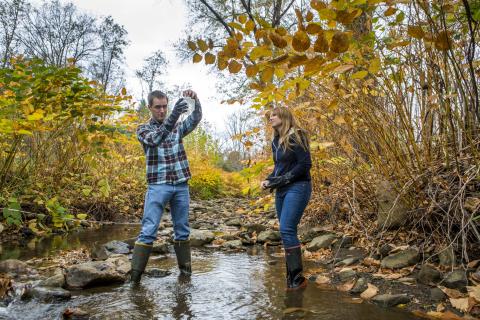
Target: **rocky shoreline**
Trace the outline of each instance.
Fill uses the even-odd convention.
[[[315,227],[301,226],[299,232],[304,251],[305,273],[311,285],[347,292],[351,294],[353,302],[369,301],[384,307],[398,307],[407,309],[422,317],[446,319],[473,319],[480,316],[480,261],[473,261],[465,268],[455,265],[455,256],[448,252],[440,256],[439,264],[424,263],[427,257],[415,246],[384,245],[372,254],[364,249],[354,235],[347,235],[336,232],[330,227]],[[13,298],[29,299],[34,298],[45,302],[71,299],[71,291],[101,285],[127,282],[130,269],[129,259],[135,238],[114,240],[86,251],[71,253],[76,259],[69,259],[68,255],[61,258],[40,258],[27,261],[7,260],[0,262],[0,294],[3,298],[3,305],[7,305]],[[252,211],[252,206],[243,199],[222,199],[191,203],[191,246],[208,248],[212,250],[241,251],[252,245],[279,246],[281,242],[277,219],[273,208],[265,212]],[[153,253],[158,256],[173,254],[172,241],[173,228],[168,213],[162,221]],[[64,317],[70,319],[87,319],[88,315],[79,310],[65,310]],[[168,271],[148,267],[146,274],[152,277],[168,276]]]

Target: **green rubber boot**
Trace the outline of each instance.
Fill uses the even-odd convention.
[[[134,247],[133,254],[131,262],[131,280],[134,284],[140,282],[141,276],[143,273],[147,264],[153,246],[151,245],[136,242]]]
[[[174,248],[177,258],[178,265],[180,270],[181,274],[186,275],[191,275],[192,271],[191,270],[191,255],[190,242],[189,240],[186,240],[182,241],[174,241]]]

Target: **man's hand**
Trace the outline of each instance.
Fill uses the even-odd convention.
[[[172,131],[176,122],[177,122],[181,114],[187,111],[188,109],[188,105],[186,101],[182,98],[175,103],[173,110],[165,122],[165,127],[168,131]]]
[[[188,97],[193,99],[198,100],[197,93],[192,90],[185,90],[183,93],[183,95],[184,97]]]
[[[267,189],[269,184],[269,181],[267,180],[263,180],[265,181],[262,181],[260,185],[262,189]]]

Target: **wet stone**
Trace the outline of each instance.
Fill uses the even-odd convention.
[[[167,243],[163,242],[154,242],[152,248],[152,253],[159,254],[165,254],[169,253],[169,248]]]
[[[231,240],[224,243],[223,242],[223,247],[233,249],[238,249],[243,247],[242,241],[240,240]]]
[[[379,254],[382,258],[388,256],[391,250],[393,250],[393,247],[389,244],[383,244],[379,249]]]
[[[405,294],[381,294],[383,295],[378,295],[373,298],[372,301],[373,301],[381,306],[386,307],[393,307],[400,304],[405,304],[409,303],[411,299]]]
[[[115,240],[109,242],[104,245],[107,250],[113,253],[118,254],[128,254],[130,251],[128,244],[121,241]]]
[[[350,292],[355,294],[359,294],[363,292],[368,288],[368,284],[367,279],[362,277],[363,278],[359,278],[353,287],[350,291]]]
[[[205,230],[192,229],[190,233],[190,242],[191,246],[201,246],[207,244],[211,242],[215,239],[215,235],[211,231]]]
[[[336,263],[335,266],[349,266],[354,264],[359,261],[359,257],[349,257],[351,258],[347,258]]]
[[[42,280],[39,284],[39,286],[44,287],[50,287],[54,288],[56,287],[60,288],[64,286],[65,284],[65,275],[64,275],[62,270],[61,269],[57,269],[54,275],[46,279]]]
[[[256,232],[257,234],[261,232],[266,230],[267,228],[267,227],[261,224],[258,224],[254,223],[256,224],[251,224],[245,225],[245,227],[249,233]]]
[[[106,260],[112,253],[103,246],[99,246],[97,245],[91,250],[90,255],[93,260],[98,260],[96,261],[102,260]]]
[[[70,291],[61,288],[45,287],[38,286],[31,289],[29,294],[30,296],[43,302],[50,302],[57,301],[68,300],[72,297]]]
[[[8,260],[1,261],[0,264],[0,272],[3,273],[8,273],[16,275],[19,275],[29,273],[30,270],[28,266],[25,262],[19,260],[13,259],[6,259]]]
[[[168,270],[165,270],[157,268],[147,268],[145,271],[145,275],[155,278],[160,278],[165,277],[171,274],[172,272]]]

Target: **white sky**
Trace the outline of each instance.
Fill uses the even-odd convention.
[[[62,0],[62,2],[72,2],[82,11],[98,16],[104,16],[111,15],[117,23],[123,25],[128,32],[128,38],[131,43],[125,52],[127,79],[127,91],[136,98],[141,96],[141,88],[139,82],[134,75],[135,70],[141,67],[145,58],[158,49],[163,51],[170,63],[168,73],[163,80],[169,87],[190,83],[192,89],[196,91],[202,103],[204,117],[202,121],[207,121],[214,126],[218,134],[225,130],[224,122],[228,114],[240,107],[221,103],[223,99],[217,92],[215,87],[216,79],[214,75],[208,73],[207,67],[203,63],[195,64],[189,62],[181,65],[175,55],[173,44],[180,38],[187,22],[185,3],[181,0],[139,0],[135,1],[119,0]],[[174,102],[176,97],[170,97]]]

